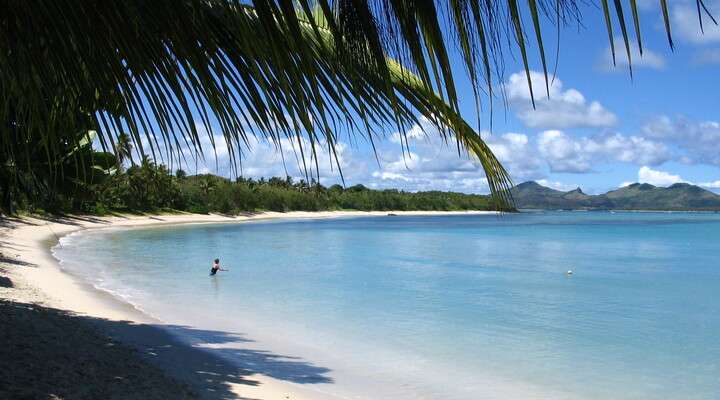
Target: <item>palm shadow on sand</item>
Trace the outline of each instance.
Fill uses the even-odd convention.
[[[111,334],[122,338],[124,342],[138,349],[155,364],[170,366],[188,364],[187,371],[179,373],[190,379],[197,378],[222,381],[222,377],[228,377],[244,384],[258,384],[241,377],[256,374],[260,374],[284,381],[300,384],[332,383],[333,379],[327,376],[331,369],[314,365],[298,357],[278,354],[264,350],[241,348],[240,344],[252,342],[241,335],[221,331],[205,330],[185,326],[173,325],[160,326],[140,324],[109,322],[101,320],[102,328]],[[222,345],[232,345],[232,347],[222,347]],[[175,335],[182,337],[182,342]]]
[[[0,371],[0,395],[24,395],[29,398],[49,398],[58,395],[64,398],[97,398],[150,399],[173,398],[238,399],[231,389],[232,385],[259,386],[260,382],[248,377],[258,374],[297,384],[334,383],[327,368],[318,366],[298,358],[255,349],[245,348],[250,341],[239,335],[221,331],[201,330],[183,326],[159,326],[81,316],[57,309],[7,301],[0,301],[0,337],[6,345],[0,351],[4,366]],[[118,349],[128,347],[136,351],[141,357],[134,359]],[[164,379],[177,382],[164,386],[154,383]],[[216,347],[212,349],[199,348],[201,344]],[[170,387],[177,393],[167,393]],[[188,339],[180,341],[176,335]],[[128,364],[138,366],[127,369]]]

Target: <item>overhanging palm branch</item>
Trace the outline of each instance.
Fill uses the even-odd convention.
[[[207,134],[214,148],[216,133],[224,138],[232,161],[239,162],[250,137],[259,136],[279,145],[285,137],[296,142],[301,153],[333,152],[339,131],[361,136],[372,142],[392,129],[404,133],[422,114],[435,123],[444,139],[457,139],[458,149],[467,150],[481,161],[494,196],[506,202],[511,179],[477,133],[459,114],[459,102],[449,55],[454,50],[461,55],[478,104],[484,93],[492,98],[494,85],[501,80],[503,51],[518,49],[529,76],[528,33],[534,33],[547,83],[547,68],[539,19],[547,18],[559,24],[580,19],[575,0],[530,0],[526,2],[483,0],[414,1],[408,0],[260,0],[250,3],[231,0],[34,0],[3,0],[0,12],[0,154],[5,168],[20,168],[21,160],[61,158],[65,142],[76,140],[78,131],[96,130],[103,149],[115,149],[119,132],[128,132],[142,156],[148,151],[161,161],[165,157],[183,160],[185,147],[193,150],[189,156],[203,156],[202,136]],[[630,58],[625,12],[631,9],[637,42],[641,44],[637,4],[601,0],[613,52],[613,8]],[[666,0],[660,0],[669,40],[672,45]],[[309,140],[310,148],[302,148],[302,136]],[[705,5],[698,0],[699,13]]]

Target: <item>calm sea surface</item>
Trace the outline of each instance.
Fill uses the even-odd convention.
[[[499,216],[374,217],[108,230],[70,235],[53,250],[63,268],[168,323],[185,326],[176,331],[192,343],[211,343],[217,353],[269,376],[349,398],[464,399],[548,398],[560,399],[719,399],[720,387],[720,214],[567,212],[561,213],[527,213]],[[211,278],[207,273],[215,256],[228,271]]]

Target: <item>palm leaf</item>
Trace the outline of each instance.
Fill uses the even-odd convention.
[[[608,2],[608,0],[601,0],[604,18],[608,35],[608,38],[610,46],[613,64],[616,65],[615,47],[614,42],[613,31]]]
[[[477,133],[459,115],[460,106],[450,54],[459,51],[470,78],[477,105],[484,92],[492,105],[493,86],[502,81],[505,43],[515,42],[510,51],[520,51],[526,75],[532,66],[521,5],[515,0],[454,0],[430,2],[417,0],[256,0],[250,4],[236,0],[124,0],[111,2],[99,0],[3,0],[0,9],[0,165],[31,171],[35,159],[58,160],[79,138],[71,133],[96,129],[103,150],[115,151],[118,134],[127,132],[141,158],[150,155],[161,162],[176,163],[202,158],[218,146],[227,145],[231,160],[240,164],[251,137],[260,137],[280,146],[284,138],[297,144],[301,161],[314,160],[316,176],[318,145],[324,141],[331,153],[341,133],[373,143],[391,131],[409,129],[422,114],[433,120],[444,139],[454,138],[460,146],[478,157],[486,172],[492,193],[503,201],[510,179]],[[540,20],[546,14],[580,20],[576,0],[528,0],[527,6],[549,89]],[[629,43],[620,0],[614,3],[629,56]],[[667,1],[660,0],[668,40],[673,47]],[[614,58],[612,27],[607,0],[601,0]],[[636,1],[630,1],[638,44],[640,41]],[[314,166],[304,165],[307,175]],[[303,137],[311,146],[303,149]]]
[[[660,7],[662,12],[664,24],[666,32],[669,45],[674,50],[674,45],[671,32],[671,28],[669,12],[668,7],[667,0],[660,0]]]
[[[614,0],[615,7],[625,47],[628,63],[629,73],[632,78],[633,73],[632,68],[632,60],[630,44],[623,9],[621,0]]]
[[[641,35],[639,15],[638,8],[636,0],[630,0],[630,6],[633,18],[633,21],[639,52],[642,57],[643,49]]]

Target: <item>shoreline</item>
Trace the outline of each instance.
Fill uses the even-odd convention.
[[[161,361],[150,358],[151,362],[172,378],[188,384],[201,394],[200,398],[214,398],[219,385],[228,391],[224,395],[257,399],[339,399],[316,390],[307,390],[298,385],[257,374],[224,380],[217,377],[207,384],[200,376],[189,376],[186,366],[178,363],[191,358],[207,364],[210,357],[214,363],[223,363],[219,358],[182,340],[171,333],[172,329],[129,303],[63,270],[51,250],[63,237],[77,232],[111,228],[136,228],[196,224],[237,223],[259,221],[386,216],[391,213],[398,216],[459,215],[477,215],[498,214],[492,211],[427,212],[419,211],[326,211],[322,212],[267,212],[234,216],[211,214],[171,214],[165,215],[96,217],[70,216],[52,220],[29,217],[2,219],[3,274],[9,277],[16,285],[18,290],[0,290],[0,299],[21,303],[40,305],[70,312],[74,315],[144,327],[143,333],[137,333],[138,329],[100,328],[103,333],[110,333],[113,339],[139,350],[161,346],[173,346],[175,354],[169,354]],[[221,371],[232,370],[233,366],[223,365]],[[162,343],[147,343],[148,336],[153,341]]]

